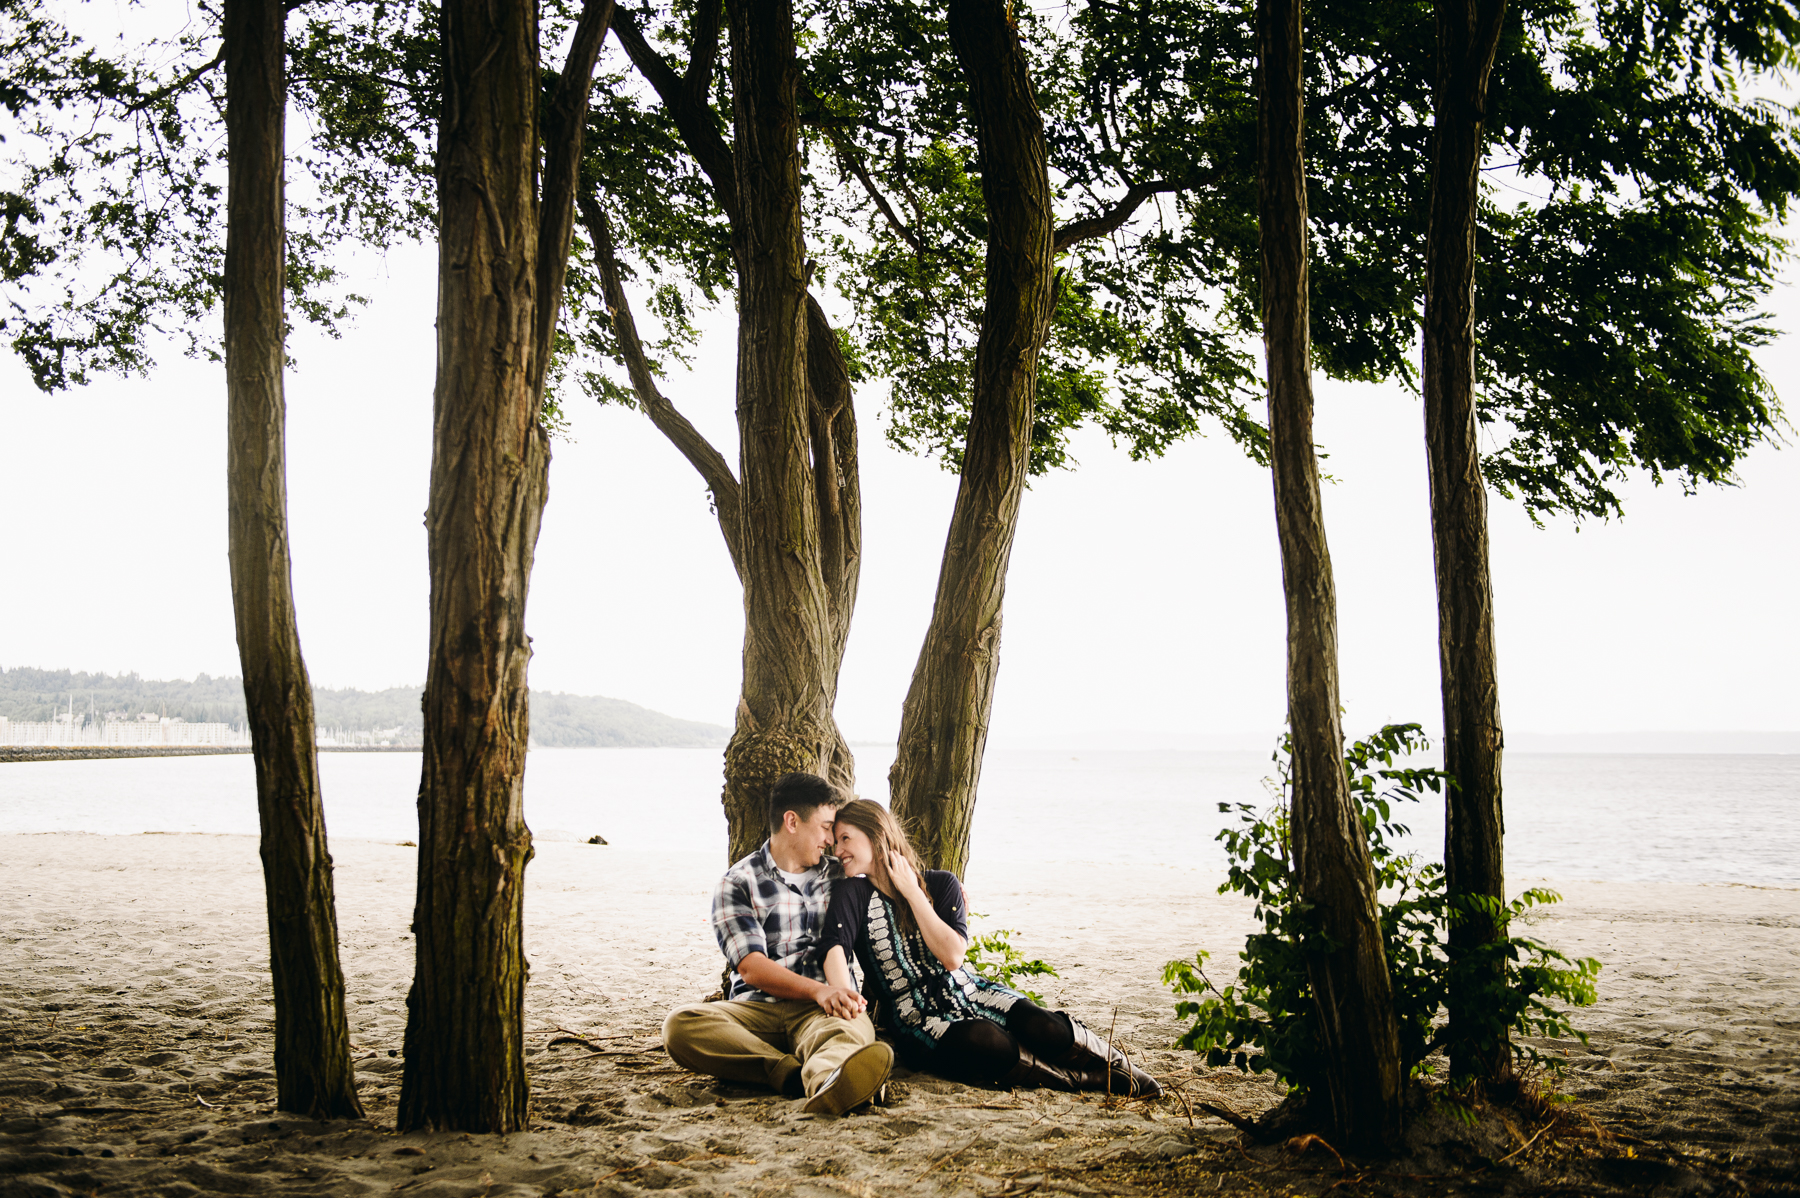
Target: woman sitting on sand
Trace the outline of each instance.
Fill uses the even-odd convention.
[[[880,1003],[882,1025],[891,1033],[907,1066],[973,1084],[1037,1084],[1061,1090],[1105,1090],[1126,1096],[1157,1097],[1158,1083],[1073,1016],[1040,1008],[1027,998],[962,966],[968,938],[966,901],[960,881],[949,871],[923,871],[902,827],[885,807],[859,798],[838,809],[835,828],[836,852],[846,876],[835,885],[821,941],[826,979],[833,985],[853,988],[847,954],[854,952],[866,979],[865,996]]]

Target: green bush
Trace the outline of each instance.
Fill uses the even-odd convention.
[[[964,964],[975,973],[1023,994],[1039,1007],[1047,1004],[1041,994],[1025,987],[1020,979],[1038,976],[1058,977],[1057,971],[1041,959],[1027,959],[1010,941],[1010,936],[1017,934],[1015,929],[997,929],[971,938],[965,956]],[[987,918],[977,913],[970,912],[973,918]]]
[[[1265,930],[1247,938],[1236,982],[1219,989],[1205,973],[1206,952],[1167,964],[1163,980],[1178,994],[1177,1017],[1193,1022],[1177,1044],[1205,1055],[1210,1066],[1232,1064],[1247,1072],[1271,1071],[1292,1090],[1309,1091],[1320,1081],[1323,1065],[1305,959],[1306,946],[1321,935],[1290,871],[1287,815],[1291,784],[1285,735],[1275,756],[1277,777],[1268,784],[1280,803],[1266,812],[1251,804],[1220,804],[1221,812],[1238,812],[1241,825],[1219,833],[1232,864],[1220,892],[1236,891],[1256,900],[1255,915]],[[1410,1075],[1420,1073],[1445,1036],[1437,1018],[1445,1006],[1452,968],[1443,943],[1448,925],[1473,910],[1482,911],[1504,930],[1531,906],[1560,900],[1554,892],[1533,888],[1507,904],[1487,896],[1445,895],[1442,865],[1398,852],[1390,842],[1409,831],[1392,816],[1397,803],[1418,801],[1424,792],[1441,793],[1448,776],[1436,769],[1397,767],[1394,761],[1429,747],[1418,724],[1388,725],[1344,753],[1350,793],[1364,827],[1377,880],[1379,917],[1390,971],[1403,1065]],[[1454,967],[1486,980],[1475,985],[1476,1007],[1463,1014],[1476,1038],[1492,1044],[1502,1033],[1587,1039],[1568,1023],[1567,1007],[1591,1005],[1600,962],[1591,958],[1574,959],[1527,936],[1507,935],[1464,956]],[[1524,1058],[1542,1060],[1532,1048],[1515,1040],[1512,1049]]]

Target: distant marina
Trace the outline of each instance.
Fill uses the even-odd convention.
[[[151,711],[136,713],[76,711],[71,697],[67,709],[56,712],[50,721],[19,721],[0,715],[0,761],[51,760],[147,756],[177,756],[251,751],[251,739],[247,726],[222,722],[196,722]],[[423,738],[400,727],[368,730],[321,728],[315,742],[321,750],[350,750],[419,749]]]

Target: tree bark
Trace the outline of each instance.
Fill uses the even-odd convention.
[[[890,774],[891,802],[929,866],[963,873],[968,860],[970,829],[997,673],[1005,580],[1028,468],[1039,356],[1054,308],[1054,238],[1044,130],[1023,51],[1002,0],[952,0],[947,11],[952,45],[968,80],[970,112],[977,130],[983,193],[989,222],[983,317],[978,339],[967,446],[931,618],[902,714],[897,756]]]
[[[528,1095],[523,1059],[522,880],[533,847],[521,806],[528,733],[526,675],[530,649],[523,622],[534,549],[547,492],[548,441],[539,423],[546,361],[559,302],[592,63],[612,12],[610,0],[585,4],[567,66],[547,107],[544,193],[540,201],[537,178],[539,77],[536,5],[528,0],[448,0],[439,17],[445,106],[439,123],[440,276],[432,470],[426,522],[430,563],[430,653],[425,691],[418,886],[415,907],[416,967],[409,1007],[399,1126],[496,1133],[525,1127]]]
[[[1258,7],[1259,71],[1259,220],[1263,326],[1268,378],[1272,470],[1288,627],[1287,669],[1292,770],[1290,831],[1299,895],[1318,918],[1307,948],[1308,968],[1324,1055],[1326,1113],[1336,1133],[1361,1146],[1383,1148],[1398,1139],[1402,1112],[1402,1075],[1390,979],[1378,922],[1374,876],[1363,828],[1350,799],[1342,756],[1335,588],[1325,533],[1314,443],[1309,337],[1307,200],[1303,153],[1301,0],[1260,0]]]
[[[861,537],[856,415],[837,337],[822,309],[806,289],[791,4],[729,11],[735,144],[721,138],[705,100],[719,20],[715,2],[696,6],[690,64],[683,75],[661,57],[623,13],[615,24],[620,43],[662,100],[732,227],[733,253],[739,276],[738,475],[730,488],[716,485],[723,460],[657,391],[647,370],[627,365],[644,410],[707,481],[745,596],[744,680],[733,738],[726,751],[724,797],[731,861],[751,852],[765,838],[768,787],[783,771],[818,771],[848,793],[854,790],[854,759],[831,714],[859,582]],[[608,304],[630,322],[622,288]],[[591,227],[600,216],[597,203],[583,218]]]
[[[1474,271],[1484,117],[1489,80],[1505,13],[1504,0],[1436,0],[1438,50],[1423,352],[1423,392],[1438,603],[1445,770],[1455,779],[1446,794],[1445,869],[1448,895],[1504,898],[1501,724],[1484,484],[1482,480],[1475,409]],[[1511,1053],[1504,1028],[1495,1037],[1472,1018],[1482,989],[1500,980],[1504,961],[1477,972],[1458,967],[1470,951],[1505,934],[1501,924],[1472,909],[1453,919],[1449,933],[1451,969],[1449,1047],[1452,1076],[1498,1082],[1511,1077]]]
[[[282,0],[227,0],[224,9],[224,56],[227,75],[228,221],[223,297],[228,413],[229,552],[235,621],[255,767],[270,940],[278,1108],[320,1119],[362,1117],[350,1057],[335,915],[334,886],[318,777],[312,692],[299,641],[290,575],[285,484],[285,221],[284,217],[285,13]]]
[[[749,853],[767,837],[766,803],[773,780],[791,770],[837,774],[842,742],[832,718],[837,659],[833,592],[824,578],[820,494],[830,483],[815,470],[812,442],[814,403],[808,372],[809,315],[801,201],[793,14],[789,0],[742,0],[728,7],[734,134],[739,323],[737,386],[742,511],[741,548],[746,625],[743,685],[733,736],[727,747],[724,798],[732,859]]]

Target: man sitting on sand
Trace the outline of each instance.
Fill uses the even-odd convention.
[[[805,1111],[841,1115],[873,1097],[886,1080],[894,1059],[893,1049],[877,1041],[864,999],[853,989],[828,984],[818,944],[834,881],[842,876],[835,857],[829,856],[836,812],[845,800],[825,779],[809,774],[789,773],[774,783],[769,804],[770,838],[724,874],[713,896],[712,923],[719,944],[732,969],[727,1000],[679,1007],[664,1022],[663,1041],[670,1058],[688,1069],[733,1081],[766,1084],[793,1098],[808,1097]]]

